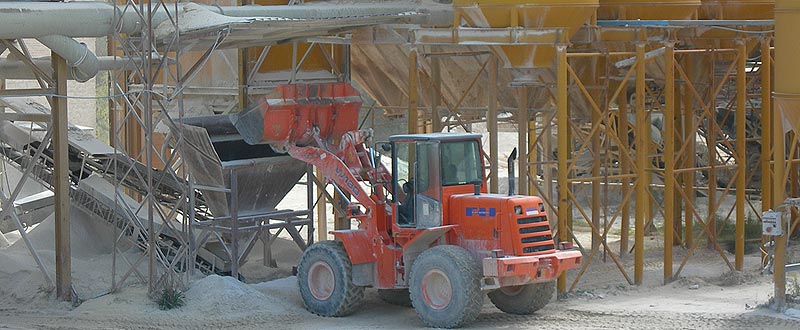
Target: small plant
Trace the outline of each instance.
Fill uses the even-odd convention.
[[[800,282],[796,277],[790,279],[787,283],[787,302],[794,303],[800,303]]]
[[[167,285],[162,291],[157,301],[158,305],[161,310],[169,310],[182,307],[185,303],[184,297],[184,293],[171,285]]]

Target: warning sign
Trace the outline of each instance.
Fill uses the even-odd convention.
[[[782,234],[781,220],[782,212],[769,210],[763,213],[762,216],[762,234],[766,236],[781,236]]]

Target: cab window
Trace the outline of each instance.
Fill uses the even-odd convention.
[[[443,186],[460,185],[482,179],[480,164],[480,154],[477,141],[462,141],[460,142],[450,142],[441,144],[442,165],[441,169]]]

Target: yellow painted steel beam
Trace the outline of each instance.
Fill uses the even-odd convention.
[[[774,102],[775,112],[772,117],[773,144],[774,148],[773,155],[774,162],[773,189],[773,208],[784,202],[786,185],[785,178],[785,137],[783,123],[783,117],[789,117],[796,114],[800,105],[800,82],[797,78],[800,74],[800,66],[797,62],[797,56],[800,52],[800,44],[796,39],[797,31],[800,31],[800,2],[791,0],[775,0],[775,71]],[[782,309],[785,305],[785,293],[786,287],[785,268],[786,239],[788,232],[775,238],[774,275],[776,306]]]
[[[66,60],[54,52],[51,52],[56,92],[60,97],[52,97],[52,124],[53,134],[52,139],[54,154],[54,181],[55,259],[56,296],[61,300],[68,301],[72,300],[70,217],[70,202],[69,191],[70,187],[68,161],[68,129],[67,74],[68,68]]]
[[[591,185],[591,222],[595,228],[600,228],[601,202],[601,183],[599,178],[601,171],[602,159],[601,154],[602,150],[600,133],[597,131],[589,137],[591,140],[591,146],[593,155],[591,172],[593,177]],[[599,85],[601,77],[597,77],[601,72],[605,73],[604,67],[606,63],[604,58],[599,58],[597,61],[598,70],[593,70],[590,83],[595,87]],[[607,105],[604,104],[603,114],[599,111],[592,111],[591,116],[591,120],[593,128],[599,128],[602,124],[602,117],[607,117]],[[607,231],[592,233],[592,249],[598,249]],[[593,88],[589,96],[594,100],[598,100],[600,95],[598,88]],[[592,101],[596,103],[600,101]]]
[[[648,147],[650,143],[650,125],[647,124],[647,115],[645,105],[645,43],[638,43],[636,46],[637,57],[636,68],[636,105],[635,109],[636,127],[636,154],[637,172],[635,220],[634,265],[634,284],[641,285],[643,281],[644,235],[646,219],[648,213],[649,203],[647,163]]]
[[[237,98],[238,104],[238,109],[242,111],[247,108],[248,102],[248,79],[247,79],[249,70],[248,69],[248,48],[237,49],[238,69],[238,94]]]
[[[716,108],[706,104],[703,109],[707,113],[708,119],[707,124],[706,143],[708,155],[708,164],[710,168],[708,171],[708,193],[707,197],[708,205],[708,213],[704,232],[708,233],[707,248],[712,249],[717,243],[716,226],[716,213],[718,206],[716,195],[717,179],[717,139],[719,131],[717,120]],[[715,66],[716,60],[716,53],[712,52],[711,56],[712,60],[710,65],[706,67],[710,86],[718,86],[718,91],[723,85],[728,78],[729,70],[725,75],[720,82],[716,82],[716,70]],[[715,91],[709,99],[713,100],[716,98],[719,92]],[[731,66],[736,66],[732,61]]]
[[[439,59],[435,58],[431,58],[430,61],[431,78],[433,86],[433,90],[431,94],[431,128],[432,132],[441,132],[443,127],[439,107],[441,100],[442,81],[441,76],[441,64]]]
[[[568,173],[563,169],[567,169],[569,139],[568,120],[569,122],[567,79],[567,51],[565,46],[559,46],[556,50],[557,64],[556,68],[557,84],[557,89],[556,94],[557,100],[557,126],[558,152],[557,156],[558,168],[557,174],[558,178],[558,224],[559,242],[566,242],[570,240],[567,230],[567,226],[570,206],[568,199],[569,182],[567,181]],[[566,275],[566,271],[559,276],[557,283],[558,291],[562,293],[566,291],[567,280]]]
[[[568,58],[592,57],[629,57],[637,55],[635,52],[621,51],[616,51],[614,52],[601,53],[595,52],[572,52],[568,53]]]
[[[519,161],[518,172],[518,184],[519,194],[524,195],[528,195],[528,173],[529,167],[528,150],[529,146],[527,140],[528,136],[527,127],[528,120],[527,103],[527,86],[522,86],[517,88],[518,92],[518,109],[517,113],[518,135],[518,156]]]
[[[773,112],[771,106],[771,89],[772,67],[770,43],[772,38],[766,37],[761,40],[761,64],[760,68],[761,92],[761,126],[762,130],[761,139],[761,176],[762,212],[770,210],[773,204],[772,178],[773,174],[771,162],[772,152],[772,120]],[[761,248],[762,260],[766,260],[767,253]],[[762,244],[766,243],[767,237],[762,235]]]
[[[681,146],[684,144],[682,128],[680,120],[682,120],[682,111],[681,107],[682,103],[678,81],[673,82],[673,102],[674,108],[673,112],[674,124],[674,130],[672,143],[676,146]],[[673,207],[674,210],[673,215],[673,246],[680,246],[682,243],[683,229],[682,222],[682,199],[679,192],[674,190],[672,197],[675,201]],[[682,165],[682,155],[677,152],[674,156],[674,166],[678,167]],[[684,185],[682,181],[683,176],[678,175],[673,176],[678,189]],[[672,51],[673,53],[673,71],[675,68],[676,60],[673,47]],[[674,70],[673,72],[673,81],[675,77]]]
[[[738,52],[736,84],[737,106],[735,119],[736,127],[736,141],[738,173],[736,180],[736,205],[735,234],[735,269],[741,271],[743,268],[743,264],[745,236],[744,229],[746,201],[745,200],[747,162],[746,143],[746,110],[747,94],[746,83],[747,77],[746,70],[747,46],[743,40],[738,45]]]
[[[408,95],[408,111],[407,115],[408,123],[407,130],[409,134],[413,134],[418,133],[419,119],[417,105],[418,107],[418,87],[417,89],[418,81],[417,58],[417,49],[412,49],[409,53],[409,60],[408,64],[409,68]]]
[[[497,98],[498,88],[497,84],[498,76],[498,59],[493,55],[489,60],[489,67],[488,69],[490,85],[488,91],[488,102],[487,125],[487,129],[489,133],[490,172],[489,185],[489,193],[499,193],[499,171],[498,138],[498,124],[497,117],[498,113],[497,108],[498,103]]]
[[[619,89],[623,91],[617,96],[618,102],[619,114],[618,119],[619,123],[618,132],[618,136],[621,136],[621,142],[619,148],[620,173],[622,176],[621,196],[627,196],[630,189],[630,180],[627,176],[630,172],[630,164],[629,157],[623,157],[622,153],[627,153],[630,151],[629,138],[628,108],[628,104],[626,82],[622,81]],[[629,198],[624,198],[622,202],[620,245],[620,256],[624,253],[628,253],[629,245],[630,213],[630,207]]]
[[[664,58],[665,56],[665,79],[664,96],[665,100],[664,117],[665,124],[664,127],[664,151],[663,158],[665,166],[664,175],[664,240],[664,256],[663,260],[664,264],[664,285],[672,281],[673,246],[674,242],[674,230],[675,208],[676,199],[675,198],[675,147],[674,143],[675,139],[675,99],[674,95],[675,89],[674,48],[674,44],[668,44],[665,49]]]
[[[691,81],[684,81],[682,90],[683,94],[682,100],[683,106],[683,126],[684,140],[686,144],[686,149],[683,153],[684,157],[683,168],[692,168],[696,167],[696,159],[695,153],[697,130],[695,128],[695,116],[693,95],[690,91],[691,85]],[[695,171],[689,171],[683,174],[683,193],[686,197],[684,212],[684,245],[687,249],[693,242],[694,215],[689,206],[694,204],[696,198],[694,189],[695,183]],[[692,59],[687,57],[683,65],[687,77],[691,77],[694,67],[692,64]]]
[[[526,185],[528,185],[528,193],[532,195],[536,193],[536,186],[535,182],[536,178],[537,144],[538,144],[536,130],[537,113],[530,114],[527,126],[528,142],[528,164]]]

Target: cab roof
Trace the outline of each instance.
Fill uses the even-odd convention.
[[[482,135],[475,133],[446,133],[442,132],[442,133],[409,134],[394,135],[389,138],[390,142],[403,141],[440,141],[444,142],[477,140],[481,139]]]

